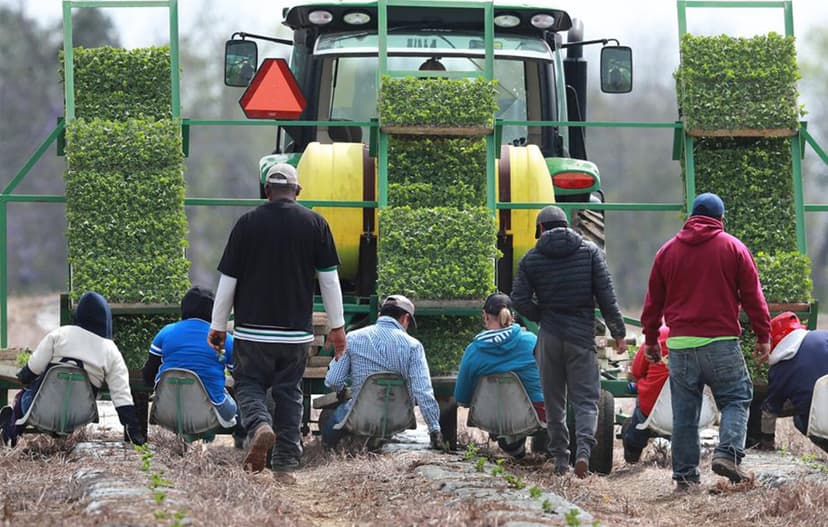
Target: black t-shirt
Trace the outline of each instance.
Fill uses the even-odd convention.
[[[334,241],[328,224],[322,216],[291,200],[282,199],[273,201],[258,207],[239,218],[231,233],[218,268],[221,273],[237,279],[234,299],[235,325],[240,326],[312,331],[312,316],[315,272],[335,269],[339,263]]]

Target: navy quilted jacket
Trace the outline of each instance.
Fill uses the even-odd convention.
[[[613,338],[624,337],[626,332],[622,316],[618,307],[612,282],[603,253],[595,244],[582,238],[580,234],[570,228],[560,227],[544,232],[534,247],[527,252],[520,261],[511,297],[518,312],[530,320],[540,323],[543,330],[575,344],[590,346],[594,344],[595,330],[594,312],[596,301]]]

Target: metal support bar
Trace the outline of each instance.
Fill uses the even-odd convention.
[[[692,203],[695,197],[696,192],[695,177],[694,142],[694,138],[684,133],[684,148],[685,170],[684,176],[685,184],[685,201],[686,211],[688,215],[692,209]]]
[[[792,160],[793,184],[793,195],[795,211],[796,231],[796,236],[798,249],[801,254],[807,254],[807,240],[805,224],[804,195],[803,190],[801,164],[801,140],[799,135],[794,135],[791,139],[790,143]]]

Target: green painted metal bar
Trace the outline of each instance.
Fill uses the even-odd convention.
[[[789,4],[789,0],[753,0],[755,1],[747,0],[684,0],[682,3],[691,8],[782,8]]]
[[[8,320],[8,307],[7,303],[8,297],[8,277],[7,232],[7,204],[4,200],[0,200],[0,302],[0,347],[4,348],[8,346],[8,328],[7,324]]]
[[[315,126],[338,127],[352,126],[367,127],[378,126],[378,124],[371,121],[308,121],[286,120],[212,120],[190,119],[184,119],[184,122],[192,126],[294,126],[298,127],[305,126]]]
[[[828,153],[826,153],[816,141],[810,133],[804,128],[800,128],[800,135],[804,138],[806,142],[814,151],[827,166],[828,164]]]
[[[684,144],[685,172],[684,176],[685,182],[685,195],[686,211],[689,213],[692,209],[692,203],[695,197],[696,192],[695,177],[695,167],[693,138],[685,133]]]
[[[62,195],[39,195],[20,194],[16,195],[6,195],[0,196],[0,201],[6,202],[29,203],[66,203],[66,198]]]
[[[792,1],[788,0],[784,2],[784,8],[785,28],[786,36],[794,36],[794,23],[792,5]]]
[[[472,8],[485,8],[487,4],[491,6],[491,2],[487,1],[458,0],[436,1],[419,1],[415,4],[409,0],[384,0],[383,3],[388,6],[408,7],[412,7],[412,4],[417,7],[428,7],[439,8],[443,7]]]
[[[380,130],[379,137],[379,143],[378,162],[379,168],[378,191],[378,208],[382,209],[388,206],[388,168],[387,164],[388,150],[388,135]]]
[[[507,203],[496,203],[497,210],[538,210],[548,205],[554,205],[566,210],[580,210],[584,209],[593,210],[618,211],[682,211],[685,205],[681,203],[597,203],[575,202],[537,203],[505,202]]]
[[[485,80],[492,81],[494,78],[494,24],[493,19],[494,17],[493,2],[483,2],[484,28],[485,56],[484,65]]]
[[[494,134],[489,133],[486,137],[487,156],[486,163],[486,176],[487,186],[486,193],[487,207],[493,216],[496,215],[496,187],[495,164],[497,155],[496,148],[494,141]]]
[[[629,122],[621,121],[530,121],[504,120],[500,123],[505,126],[522,126],[543,127],[556,126],[560,127],[564,126],[593,128],[597,127],[604,128],[668,128],[672,129],[679,128],[683,128],[683,123],[679,121],[669,122],[639,122],[633,121]]]
[[[63,7],[64,54],[64,86],[65,116],[66,120],[72,120],[75,116],[74,91],[73,43],[72,32],[72,22],[71,18],[72,10],[72,1],[64,0]]]
[[[686,0],[678,0],[677,5],[678,19],[679,39],[687,32],[686,13]]]
[[[807,239],[805,223],[804,196],[802,180],[801,158],[800,154],[801,150],[801,137],[797,134],[792,137],[790,142],[792,159],[793,185],[793,194],[795,210],[796,232],[797,245],[801,254],[807,254]]]
[[[171,110],[172,118],[176,119],[180,118],[181,111],[180,98],[180,78],[179,55],[179,38],[178,9],[177,0],[172,0],[164,3],[168,4],[169,26],[169,39],[171,71],[170,79],[171,89]]]
[[[259,206],[267,201],[263,199],[253,198],[219,198],[197,197],[189,197],[184,200],[185,206]],[[298,203],[309,208],[323,207],[342,208],[377,208],[377,202],[373,201],[341,201],[319,200],[298,200]]]
[[[56,125],[49,135],[35,151],[27,162],[10,182],[6,186],[1,194],[8,194],[14,191],[17,186],[26,176],[36,163],[56,140],[65,128],[64,120],[60,120]]]
[[[828,212],[828,204],[805,204],[804,207],[805,212]]]
[[[167,0],[84,0],[65,0],[65,3],[69,3],[73,7],[91,7],[96,8],[119,7],[170,7],[171,2]]]

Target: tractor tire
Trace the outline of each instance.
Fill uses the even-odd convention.
[[[546,429],[537,432],[530,437],[530,441],[531,451],[536,454],[543,455],[545,456],[547,453],[548,439],[548,435]]]
[[[603,251],[605,251],[605,236],[604,215],[603,211],[585,210],[578,210],[575,216],[575,221],[573,226],[585,239],[593,242]]]
[[[589,467],[590,472],[606,475],[610,474],[613,466],[613,451],[615,436],[614,420],[615,416],[614,397],[610,392],[601,389],[598,404],[598,418],[595,436],[596,443],[591,452]],[[576,443],[574,421],[571,417],[571,410],[566,421],[570,434],[570,462],[574,465],[576,453]]]

